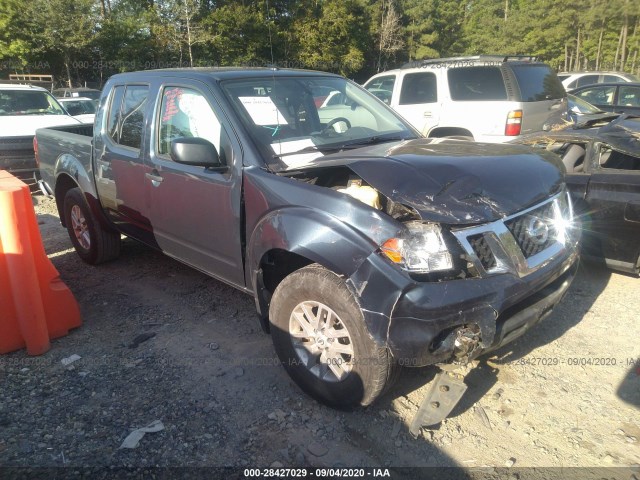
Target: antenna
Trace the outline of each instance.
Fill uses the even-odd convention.
[[[269,17],[269,4],[268,0],[266,1],[267,15],[268,28],[269,36],[270,52],[271,54],[272,66],[275,67],[275,64],[273,52],[272,35],[270,26]]]

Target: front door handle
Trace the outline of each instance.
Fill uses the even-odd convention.
[[[150,179],[151,180],[153,185],[157,186],[163,181],[163,177],[159,175],[158,171],[154,169],[151,173],[145,173],[146,178]]]
[[[431,118],[432,116],[432,112],[430,111],[424,111],[423,113],[423,117],[426,118]]]

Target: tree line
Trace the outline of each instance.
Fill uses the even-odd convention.
[[[525,54],[537,56],[559,70],[609,69],[638,73],[640,69],[640,0],[340,0],[0,0],[0,78],[6,78],[9,73],[52,74],[61,82],[102,84],[113,73],[142,69],[185,66],[255,66],[274,65],[282,67],[310,68],[334,72],[363,81],[372,74],[418,59],[473,54]]]

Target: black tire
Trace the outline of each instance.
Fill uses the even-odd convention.
[[[377,345],[367,333],[362,313],[353,295],[339,276],[317,265],[312,265],[296,271],[289,275],[275,289],[270,306],[271,333],[276,351],[287,372],[301,389],[322,403],[336,407],[367,406],[384,392],[394,379],[397,367],[387,348]],[[307,352],[290,332],[290,321],[296,327],[294,311],[304,304],[307,308],[314,303],[327,307],[338,317],[332,320],[333,327],[325,330],[328,334],[324,341],[333,342],[329,348],[352,346],[353,355],[332,357],[349,364],[350,371],[340,378],[332,371],[323,375],[322,362],[314,363],[313,369],[306,366],[303,357]],[[329,363],[335,366],[336,362],[326,361],[324,367],[326,372]],[[340,331],[343,338],[330,337]],[[312,310],[313,315],[317,315],[318,310]],[[344,338],[344,328],[349,339]],[[311,342],[304,345],[315,345],[319,345]]]
[[[80,188],[72,188],[66,194],[64,198],[63,214],[69,236],[76,251],[84,262],[95,265],[117,258],[120,252],[120,234],[103,228],[93,215],[85,198]],[[74,226],[79,224],[81,234],[76,235]]]

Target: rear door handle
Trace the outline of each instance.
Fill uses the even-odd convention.
[[[427,118],[431,118],[432,116],[432,112],[430,111],[424,111],[423,116],[423,117]]]
[[[154,169],[151,173],[145,173],[146,178],[150,179],[151,180],[153,185],[157,186],[163,181],[163,177],[159,175],[158,171]]]

